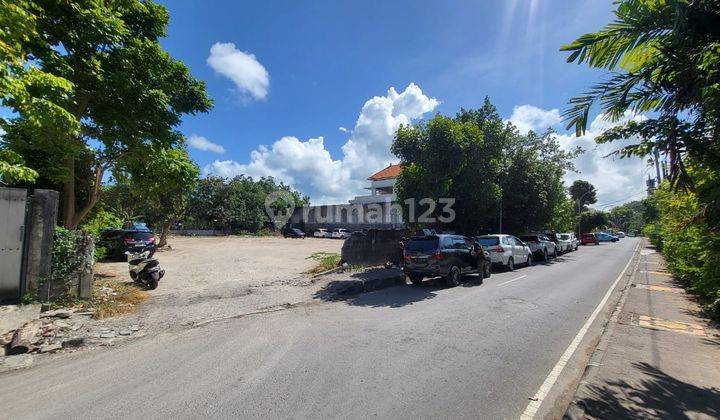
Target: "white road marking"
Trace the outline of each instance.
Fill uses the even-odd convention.
[[[522,279],[528,276],[526,275],[524,275],[507,281],[499,284],[498,286],[502,286],[515,281],[518,280]]]
[[[556,382],[560,374],[586,334],[592,324],[607,302],[615,288],[624,275],[631,263],[641,243],[638,243],[634,251],[632,256],[624,268],[608,290],[603,298],[562,355],[545,380],[527,406],[520,418],[524,420],[533,419],[539,408],[553,386]]]

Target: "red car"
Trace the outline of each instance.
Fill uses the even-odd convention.
[[[592,244],[599,245],[599,241],[596,235],[592,233],[583,233],[581,236],[581,245],[585,245]]]

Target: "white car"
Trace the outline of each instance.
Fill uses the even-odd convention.
[[[624,238],[626,236],[625,232],[620,231],[618,232],[617,232],[615,236],[617,236],[619,238]]]
[[[331,236],[332,238],[339,239],[345,239],[349,238],[352,234],[348,231],[345,229],[339,228],[332,230]]]
[[[572,234],[568,233],[560,233],[556,234],[558,249],[559,247],[559,252],[564,253],[570,252],[576,250],[576,247],[574,243],[572,238]]]
[[[320,228],[313,233],[314,238],[315,237],[322,238],[332,238],[332,234],[328,229]]]
[[[532,265],[532,253],[529,247],[519,239],[511,235],[496,234],[477,237],[476,242],[486,251],[490,254],[490,260],[493,265],[501,265],[512,271],[519,264]]]

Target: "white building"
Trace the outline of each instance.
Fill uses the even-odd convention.
[[[365,189],[370,190],[371,195],[357,196],[353,199],[349,200],[350,204],[390,203],[397,201],[396,200],[395,186],[396,180],[401,171],[401,165],[391,165],[367,178],[371,181],[371,185]]]

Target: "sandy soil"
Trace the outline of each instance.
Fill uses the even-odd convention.
[[[308,238],[304,240],[272,237],[171,237],[168,242],[173,249],[158,252],[155,256],[166,271],[166,276],[160,281],[160,287],[150,294],[157,296],[180,293],[197,293],[201,294],[231,288],[281,284],[300,277],[317,263],[309,257],[316,252],[327,252],[340,253],[343,241],[330,239]],[[95,270],[98,274],[129,279],[127,262],[103,262],[96,265]]]
[[[122,328],[127,325],[141,325],[144,331],[152,332],[167,331],[217,318],[236,316],[270,308],[297,304],[314,300],[314,294],[331,279],[316,281],[303,274],[317,263],[309,257],[316,252],[340,252],[343,241],[339,240],[310,238],[304,239],[288,239],[273,237],[172,237],[168,240],[173,249],[156,253],[156,257],[166,272],[157,289],[148,292],[152,298],[134,314],[104,320],[105,325]],[[113,277],[122,280],[130,281],[127,262],[102,262],[95,265],[96,275]]]

